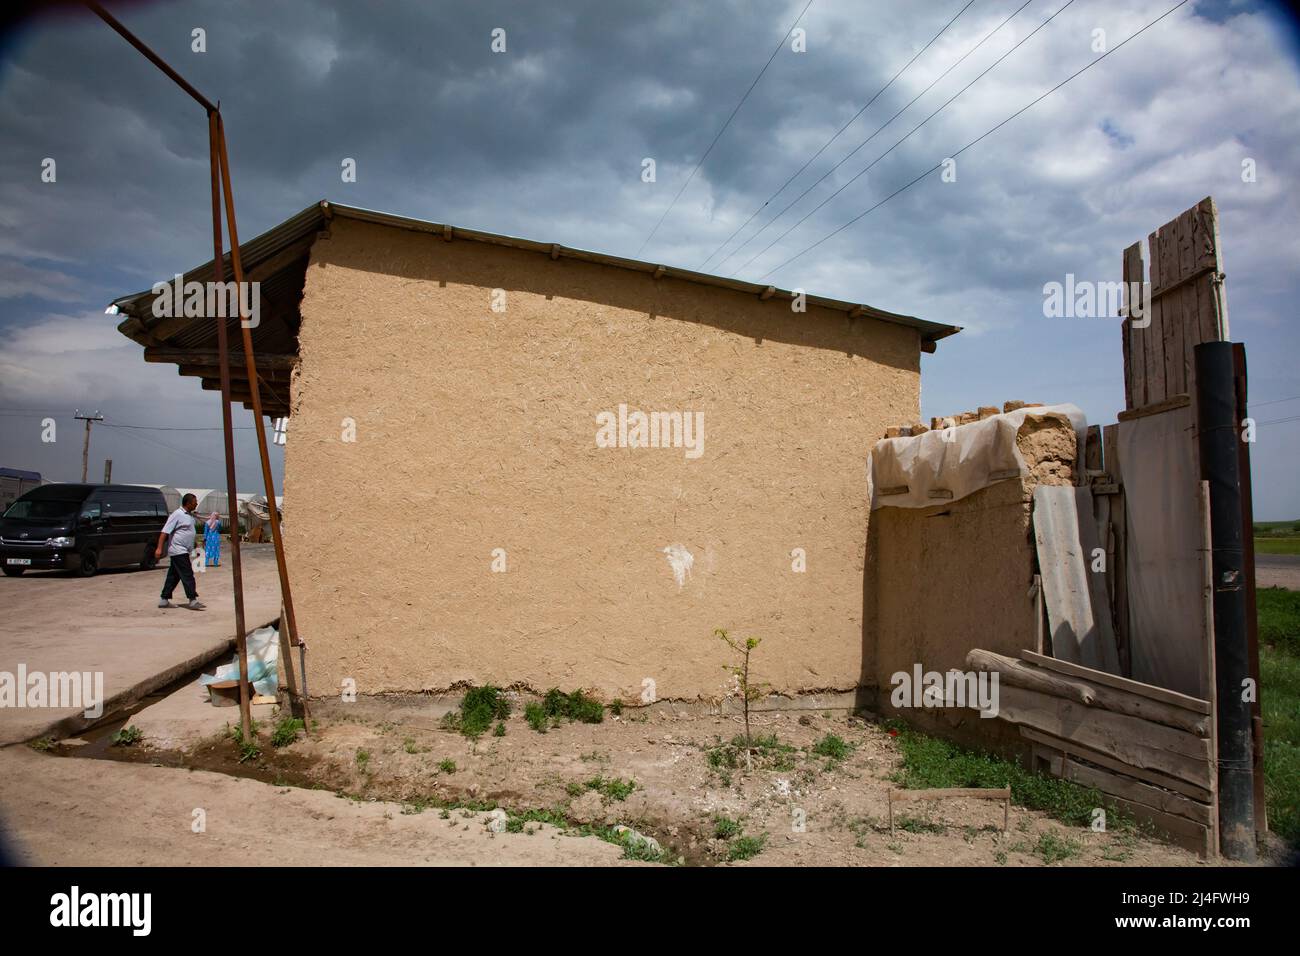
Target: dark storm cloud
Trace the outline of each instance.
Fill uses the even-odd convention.
[[[230,143],[241,235],[249,238],[320,198],[625,255],[634,255],[801,8],[800,2],[556,2],[372,3],[291,1],[112,5],[120,18],[210,97],[221,101]],[[1065,275],[1116,280],[1121,249],[1210,193],[1222,212],[1234,335],[1251,348],[1255,395],[1269,399],[1300,395],[1294,363],[1299,203],[1293,185],[1300,158],[1300,89],[1291,37],[1260,4],[1195,2],[959,157],[955,184],[930,176],[808,254],[772,271],[771,281],[969,327],[925,361],[925,415],[1013,398],[1078,401],[1094,420],[1110,420],[1122,399],[1117,331],[1112,324],[1044,320],[1041,286]],[[6,40],[0,65],[0,407],[106,406],[121,422],[217,424],[214,398],[167,368],[143,366],[138,348],[115,334],[105,303],[210,257],[207,140],[202,111],[96,18],[75,12],[34,19]],[[815,0],[804,19],[809,52],[796,55],[786,43],[643,254],[648,259],[696,268],[963,7],[964,0],[930,4]],[[763,234],[708,270],[755,280],[995,125],[1093,58],[1097,29],[1113,47],[1175,2],[1079,0],[881,160],[898,140],[1066,2],[1036,0]],[[739,236],[742,242],[1014,11],[1022,0],[978,0],[797,180]],[[115,448],[141,469],[136,479],[215,485],[217,469],[141,441]],[[28,422],[0,416],[8,466],[79,469],[79,450],[34,444]],[[1261,430],[1257,474],[1294,472],[1294,425]],[[877,165],[750,266],[744,263],[872,161]],[[1284,518],[1300,512],[1300,498],[1279,479],[1255,498]],[[179,433],[153,437],[211,459],[211,440]],[[57,184],[39,182],[42,158],[58,160]],[[192,28],[206,29],[207,53],[191,52]],[[506,30],[507,54],[489,50],[493,29]],[[357,183],[340,181],[343,158],[357,161]],[[655,159],[658,182],[641,182],[641,161]],[[1257,182],[1241,181],[1244,158],[1258,162]]]

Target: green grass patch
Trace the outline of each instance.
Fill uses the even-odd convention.
[[[305,729],[304,720],[286,716],[277,722],[273,731],[271,738],[272,745],[278,748],[290,745],[296,741],[299,732]]]
[[[1082,845],[1077,841],[1067,838],[1062,838],[1050,832],[1041,834],[1033,852],[1037,855],[1048,865],[1078,856],[1082,853]]]
[[[1269,828],[1294,846],[1300,848],[1300,655],[1292,654],[1277,647],[1262,646],[1260,652],[1262,717],[1263,716],[1265,790]]]
[[[1300,536],[1278,536],[1274,537],[1254,537],[1255,552],[1259,554],[1284,555],[1300,555]]]
[[[486,732],[494,723],[508,717],[511,706],[499,688],[491,685],[485,685],[481,687],[473,686],[467,689],[461,701],[458,720],[455,728],[466,737],[476,739]]]
[[[541,705],[545,715],[555,721],[566,719],[586,723],[602,723],[605,709],[600,703],[579,689],[566,694],[557,688],[553,688],[546,693]]]
[[[1089,827],[1095,807],[1106,807],[1108,824],[1114,829],[1131,825],[1121,811],[1107,805],[1104,797],[1099,791],[1059,779],[1041,776],[1025,769],[1016,763],[993,755],[966,750],[946,741],[920,733],[898,720],[891,720],[886,726],[899,732],[895,740],[903,757],[903,766],[892,778],[902,786],[911,789],[948,788],[1011,788],[1013,803],[1031,809],[1043,811],[1071,826]]]
[[[545,733],[549,722],[549,720],[543,707],[540,703],[534,702],[530,702],[525,707],[525,711],[524,716],[526,721],[532,729],[539,733]]]
[[[130,725],[121,729],[114,734],[111,740],[111,745],[128,747],[137,745],[143,738],[143,733],[139,728],[134,725]]]
[[[48,736],[46,736],[27,742],[30,748],[39,752],[47,752],[53,749],[55,745],[54,739]]]
[[[449,774],[454,774],[458,768],[454,761],[448,758],[440,761],[438,765],[438,768],[441,772]]]
[[[1276,588],[1257,589],[1257,619],[1260,645],[1271,645],[1293,656],[1300,656],[1300,592]]]
[[[739,822],[723,815],[716,815],[714,819],[714,835],[716,839],[730,840],[742,834],[743,828]]]
[[[833,733],[828,733],[811,748],[814,754],[827,757],[834,761],[841,761],[845,759],[852,753],[854,746]]]
[[[1300,847],[1300,592],[1274,588],[1257,590],[1257,600],[1261,679],[1260,697],[1263,717],[1265,790],[1270,829],[1296,847]]]
[[[943,833],[947,829],[944,825],[920,818],[908,816],[901,816],[895,822],[895,828],[914,833]]]
[[[732,841],[728,854],[728,860],[734,861],[751,859],[762,851],[766,844],[767,834],[756,836],[741,836]]]
[[[786,772],[794,769],[797,748],[780,742],[774,734],[755,736],[749,749],[753,768]],[[711,769],[720,773],[748,767],[745,756],[746,744],[744,735],[735,735],[729,743],[723,743],[719,737],[714,746],[706,750],[706,758]]]
[[[601,775],[587,780],[582,786],[587,790],[593,790],[599,792],[608,799],[615,801],[623,801],[638,788],[636,784],[632,779],[624,780],[617,778],[605,778]]]

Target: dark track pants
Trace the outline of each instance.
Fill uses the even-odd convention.
[[[195,600],[197,596],[197,588],[189,554],[171,556],[168,570],[161,594],[161,599],[170,600],[178,582],[182,584],[186,595],[191,600]]]

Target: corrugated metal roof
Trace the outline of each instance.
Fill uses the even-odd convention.
[[[664,278],[671,278],[768,298],[794,299],[795,291],[564,246],[406,217],[321,200],[257,237],[241,244],[241,262],[248,277],[261,273],[262,322],[251,332],[256,353],[297,354],[298,310],[310,248],[316,236],[336,216],[390,227],[434,234],[450,239],[472,241],[536,252],[554,258],[568,258]],[[188,323],[152,316],[154,292],[146,290],[116,299],[111,304],[127,317],[117,326],[120,332],[147,348],[198,352],[216,348],[215,323],[197,319]],[[805,301],[811,305],[914,328],[931,352],[935,341],[959,332],[961,328],[882,310],[868,305],[806,294]],[[263,387],[265,409],[268,415],[287,415],[287,387],[273,389],[268,382]],[[211,260],[183,274],[183,281],[206,281],[213,275]],[[232,349],[239,349],[240,336],[237,323],[228,322]],[[188,371],[203,378],[205,388],[216,388],[217,372],[213,367],[210,375]],[[225,277],[231,277],[229,253],[223,257]]]

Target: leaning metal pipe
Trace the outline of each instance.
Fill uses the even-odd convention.
[[[1220,849],[1227,859],[1253,862],[1256,856],[1252,753],[1252,715],[1244,684],[1250,677],[1247,641],[1243,535],[1233,345],[1223,340],[1194,346],[1201,478],[1209,482],[1213,588],[1214,648],[1216,681]]]

